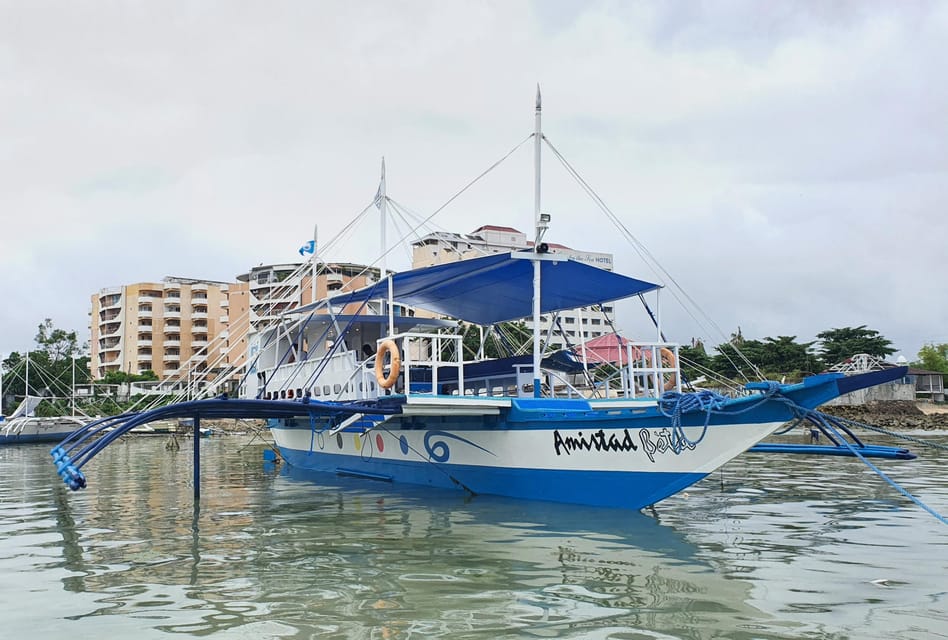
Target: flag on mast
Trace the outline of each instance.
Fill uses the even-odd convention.
[[[316,240],[310,240],[300,248],[298,253],[302,256],[308,254],[314,254],[316,249]]]

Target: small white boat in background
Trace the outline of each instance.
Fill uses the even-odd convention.
[[[90,420],[80,417],[63,416],[51,417],[38,417],[33,414],[43,398],[34,396],[27,396],[11,416],[0,422],[0,445],[40,442],[56,442],[61,440],[86,424]]]

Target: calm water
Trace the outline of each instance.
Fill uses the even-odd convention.
[[[192,507],[190,441],[177,453],[166,451],[164,438],[144,437],[113,445],[86,467],[90,488],[73,494],[60,483],[44,445],[0,447],[0,638],[166,638],[172,635],[221,638],[495,638],[499,637],[644,639],[685,638],[948,638],[948,528],[906,501],[856,461],[747,454],[685,494],[662,503],[652,515],[420,491],[326,476],[296,477],[262,462],[262,444],[232,435],[204,440],[201,511]],[[882,464],[900,481],[943,514],[948,512],[948,454],[926,449],[924,461]]]

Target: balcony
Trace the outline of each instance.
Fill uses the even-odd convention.
[[[180,354],[176,353],[165,353],[162,358],[163,362],[167,365],[174,365],[175,367],[179,366],[180,360]]]
[[[298,292],[280,292],[280,295],[276,295],[268,296],[269,295],[256,296],[250,301],[257,306],[279,304],[296,305],[299,300],[299,296]]]
[[[208,345],[208,341],[205,336],[205,338],[201,339],[196,338],[192,338],[191,343],[191,347],[205,347]]]
[[[175,289],[165,290],[165,299],[171,299],[175,300],[180,299],[180,290]]]
[[[191,285],[191,292],[208,292],[208,283],[195,283]]]
[[[121,323],[110,323],[103,328],[101,332],[101,337],[107,337],[116,336],[120,334],[121,327]]]
[[[172,318],[181,318],[181,313],[179,309],[175,310],[171,310],[167,308],[165,308],[163,315],[165,319]]]
[[[143,309],[145,308],[139,308],[137,314],[139,318],[149,318],[153,317],[153,313],[151,308]]]
[[[163,345],[165,348],[174,347],[180,347],[180,339],[168,339],[164,340]]]
[[[139,323],[137,327],[138,331],[147,333],[152,331],[153,329],[153,325],[151,324]]]
[[[208,319],[208,314],[206,310],[202,311],[192,311],[191,316],[189,316],[193,319]]]

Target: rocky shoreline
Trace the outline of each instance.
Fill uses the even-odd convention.
[[[948,407],[907,401],[888,401],[886,402],[871,402],[865,405],[854,406],[846,405],[829,405],[818,408],[824,413],[878,427],[895,430],[918,430],[929,431],[948,430]]]

